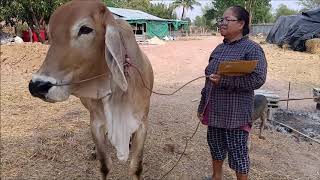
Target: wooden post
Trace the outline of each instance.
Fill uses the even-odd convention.
[[[143,37],[143,41],[147,40],[146,33],[147,35],[147,23],[146,23],[142,24]],[[143,25],[145,24],[145,26]]]
[[[137,30],[138,30],[137,26],[137,22],[135,25],[135,36],[137,34]]]
[[[289,81],[288,93],[287,98],[289,99],[290,98],[290,94],[291,84]],[[289,101],[289,100],[287,100],[287,109],[288,111]]]

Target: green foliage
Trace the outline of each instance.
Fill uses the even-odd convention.
[[[244,6],[244,0],[227,0],[229,1],[221,0],[215,0],[212,2],[213,8],[215,11],[215,18],[222,17],[225,10],[229,7],[236,5]]]
[[[15,19],[17,21],[21,21],[26,22],[30,25],[34,25],[37,23],[32,19],[34,18],[39,21],[44,21],[48,22],[50,16],[55,9],[62,4],[68,1],[69,0],[14,0],[2,0],[0,3],[0,20],[3,20],[9,23],[15,23]]]
[[[194,25],[200,27],[206,27],[207,26],[206,19],[204,16],[196,16],[194,21]]]
[[[69,0],[0,0],[0,21],[5,21],[11,25],[15,25],[18,21],[27,22],[29,26],[34,26],[43,22],[48,22],[51,15],[56,8]],[[167,6],[164,4],[151,4],[149,0],[102,0],[107,6],[112,7],[135,9],[143,11],[165,19],[176,19],[176,15],[175,10],[176,6],[172,5]],[[194,7],[191,5],[198,3],[194,0],[187,0],[187,7],[192,9]],[[36,23],[34,19],[36,19]]]
[[[17,33],[18,31],[19,33],[23,31],[27,31],[28,29],[28,25],[25,23],[22,24],[22,23],[18,24],[16,26]]]
[[[315,9],[316,8],[320,8],[320,0],[300,0],[300,4],[307,10]]]
[[[120,7],[119,2],[121,1],[115,0],[102,0],[102,2],[103,2],[107,5],[105,6],[112,7]]]
[[[146,11],[146,12],[159,17],[166,19],[176,19],[176,13],[173,11],[175,10],[174,6],[170,5],[168,6],[164,4],[160,3],[161,4],[150,4],[149,8]]]
[[[151,4],[149,0],[103,0],[103,1],[107,6],[112,7],[122,8],[131,9],[140,10],[159,17],[161,18],[170,19],[176,19],[176,13],[174,12],[175,8],[172,4],[168,6],[162,3],[155,4]]]
[[[5,21],[10,24],[14,26],[20,23],[27,23],[28,26],[34,30],[38,30],[45,27],[45,24],[48,23],[50,17],[53,12],[56,8],[64,3],[68,2],[70,0],[0,0],[0,21]],[[107,6],[114,7],[122,8],[135,9],[143,11],[165,19],[176,19],[175,6],[173,5],[167,6],[164,4],[151,4],[149,0],[102,0]],[[193,8],[192,5],[188,4],[187,8]],[[196,0],[187,0],[194,3]]]
[[[216,27],[216,25],[212,23],[217,18],[222,17],[225,10],[230,7],[235,5],[239,5],[246,8],[249,12],[251,12],[252,19],[252,23],[265,23],[272,22],[274,19],[271,13],[271,0],[227,0],[229,1],[223,0],[213,0],[211,6],[211,8],[206,8],[204,11],[204,16],[206,19],[207,25],[212,28]]]
[[[111,6],[114,7],[130,9],[134,9],[138,10],[145,11],[150,7],[150,3],[149,0],[115,0],[111,1],[113,2],[115,6]]]
[[[286,5],[282,4],[276,9],[275,17],[276,19],[281,16],[285,16],[290,15],[298,14],[299,12],[295,10],[291,9],[289,9]]]
[[[43,41],[39,35],[39,29],[45,27],[46,22],[48,22],[51,15],[56,8],[69,0],[12,0],[2,0],[0,3],[0,21],[5,21],[13,26],[19,22],[26,23],[32,29],[36,31],[38,36],[41,41]]]
[[[216,17],[218,17],[217,12],[214,8],[205,7],[203,11],[204,11],[204,15],[203,16],[206,20],[206,26],[210,29],[215,29],[217,26],[216,21]]]
[[[252,7],[252,22],[253,24],[262,23],[268,23],[273,21],[273,16],[271,12],[271,0],[255,0]]]

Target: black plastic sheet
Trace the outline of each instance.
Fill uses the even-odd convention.
[[[320,8],[311,11],[303,12],[299,15],[283,16],[279,17],[273,27],[269,33],[267,37],[267,42],[281,46],[284,44],[288,44],[293,50],[300,51],[306,51],[305,42],[306,40],[320,37]]]

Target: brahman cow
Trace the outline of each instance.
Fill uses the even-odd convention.
[[[59,7],[51,16],[48,33],[51,44],[44,61],[38,72],[33,75],[29,85],[29,91],[33,96],[38,97],[47,102],[57,102],[67,100],[70,95],[78,97],[90,113],[90,119],[91,131],[97,152],[97,156],[100,161],[103,179],[105,180],[111,167],[111,159],[107,151],[107,140],[116,148],[118,160],[128,160],[130,139],[132,135],[132,158],[129,169],[129,175],[134,179],[141,179],[143,152],[147,129],[147,118],[149,110],[151,91],[153,84],[153,71],[147,56],[142,52],[137,43],[131,27],[126,21],[115,18],[100,0],[74,0]],[[133,66],[126,66],[128,60]]]

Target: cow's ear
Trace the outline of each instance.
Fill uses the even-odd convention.
[[[113,21],[109,21],[105,28],[106,28],[105,37],[105,58],[108,66],[111,72],[113,81],[124,91],[127,91],[128,87],[128,84],[124,74],[124,67],[123,65],[125,61],[125,57],[126,51],[124,45],[123,38],[121,38],[121,32],[117,26],[117,24],[115,20],[111,20]]]

